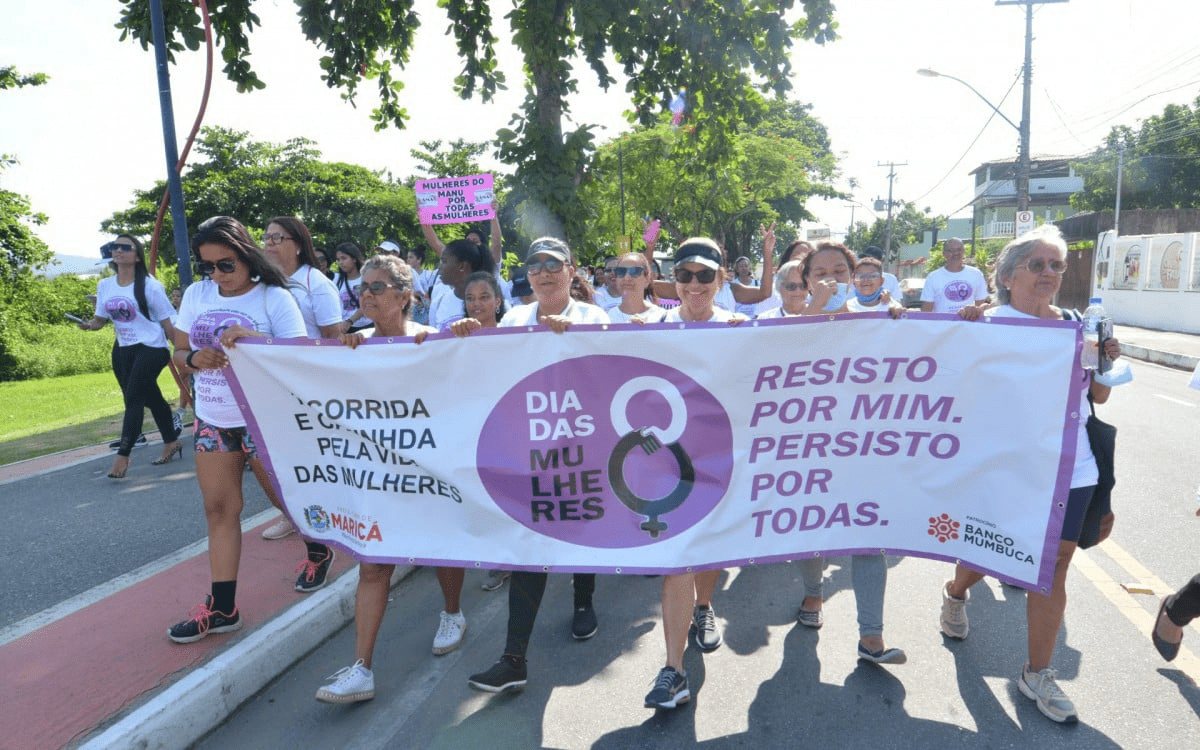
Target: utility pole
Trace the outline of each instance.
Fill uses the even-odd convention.
[[[1118,170],[1117,173],[1115,207],[1113,232],[1115,237],[1119,237],[1119,218],[1121,207],[1121,196],[1123,177],[1123,165],[1125,150],[1123,144],[1119,152]]]
[[[885,267],[893,261],[891,250],[891,245],[893,226],[893,188],[895,175],[894,168],[897,166],[906,166],[908,163],[900,163],[890,162],[886,163],[878,162],[877,167],[887,166],[889,170],[888,178],[889,182],[889,186],[887,204],[887,216],[885,228],[884,261]]]
[[[1022,118],[1019,126],[1020,142],[1016,179],[1018,211],[1027,211],[1029,207],[1029,181],[1031,169],[1030,142],[1031,78],[1032,70],[1032,24],[1033,8],[1035,4],[1067,2],[1069,0],[995,0],[996,6],[1011,5],[1024,5],[1026,12],[1025,52],[1023,72],[1023,91]]]
[[[843,207],[850,208],[851,212],[850,217],[850,221],[847,233],[847,241],[853,232],[855,224],[854,223],[854,214],[857,203],[850,204],[843,204]]]

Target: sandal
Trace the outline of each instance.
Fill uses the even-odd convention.
[[[1159,654],[1168,662],[1174,660],[1178,654],[1181,646],[1181,641],[1173,643],[1162,638],[1158,633],[1157,628],[1160,621],[1166,614],[1165,608],[1168,600],[1165,597],[1162,602],[1153,626],[1151,634],[1153,643]]]
[[[178,439],[172,443],[166,445],[163,453],[161,457],[151,462],[154,465],[162,465],[170,463],[177,453],[182,459],[182,444]]]

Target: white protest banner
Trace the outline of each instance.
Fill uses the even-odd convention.
[[[424,224],[468,223],[479,220],[489,220],[495,216],[494,204],[493,175],[489,173],[459,177],[416,181],[414,188],[420,221]]]
[[[946,316],[896,321],[876,314],[746,322],[740,325],[576,326],[561,336],[542,329],[485,329],[464,340],[437,334],[418,346],[409,339],[371,339],[353,351],[332,342],[243,340],[230,354],[238,398],[287,510],[302,533],[368,561],[613,573],[664,572],[765,563],[809,555],[877,552],[963,561],[1022,586],[1048,588],[1070,480],[1079,418],[1078,326],[1068,322],[1007,319],[968,322]]]

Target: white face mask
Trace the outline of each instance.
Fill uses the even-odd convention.
[[[832,296],[823,309],[827,312],[833,312],[841,308],[846,302],[850,295],[850,285],[847,283],[837,283],[837,290]]]

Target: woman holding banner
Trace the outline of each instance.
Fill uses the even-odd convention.
[[[1077,410],[1077,447],[1060,542],[1058,546],[1052,588],[1049,595],[1030,590],[1027,594],[1027,634],[1028,658],[1018,678],[1018,686],[1023,695],[1034,701],[1045,716],[1058,723],[1076,723],[1077,715],[1073,704],[1057,684],[1055,672],[1050,665],[1066,605],[1066,576],[1098,478],[1098,472],[1085,427],[1090,411],[1085,388]],[[1063,320],[1062,311],[1051,303],[1059,289],[1066,266],[1067,248],[1058,229],[1052,225],[1045,225],[1009,243],[997,257],[993,280],[999,306],[985,311],[986,316],[1028,319]],[[964,640],[969,632],[965,608],[969,588],[985,576],[960,564],[956,568],[954,578],[944,585],[941,618],[941,631],[950,638]],[[1111,388],[1092,380],[1091,371],[1083,371],[1092,398],[1097,404],[1107,401]],[[1111,337],[1105,344],[1107,354],[1112,360],[1120,356],[1119,342]],[[978,317],[977,313],[963,313],[961,317]]]
[[[852,585],[855,596],[860,639],[857,648],[857,658],[879,664],[904,664],[907,659],[905,652],[898,648],[886,648],[883,637],[883,611],[887,577],[887,561],[883,554],[850,555]],[[822,243],[800,260],[799,279],[809,294],[801,314],[822,315],[847,311],[847,299],[854,294],[850,286],[852,269],[858,264],[853,251],[838,243]],[[798,623],[816,629],[822,626],[822,590],[819,577],[815,576],[812,568],[802,569],[805,585],[805,596],[798,614]],[[799,309],[797,300],[793,299],[793,309]]]
[[[651,267],[644,254],[631,252],[621,256],[612,271],[617,281],[617,287],[621,294],[621,302],[607,311],[613,323],[629,323],[636,315],[644,324],[661,322],[667,311],[657,305],[652,291]]]
[[[571,252],[566,243],[555,238],[545,237],[533,241],[527,255],[524,270],[535,295],[534,303],[515,307],[504,315],[499,327],[523,327],[542,324],[559,335],[575,324],[602,324],[610,322],[606,313],[597,306],[575,301],[570,295],[570,281],[574,274]],[[487,692],[498,692],[523,687],[527,680],[526,652],[548,578],[547,572],[515,571],[511,574],[506,646],[501,658],[490,669],[469,677],[469,686]],[[596,575],[578,573],[573,575],[574,595],[574,614],[571,633],[574,640],[586,640],[595,635],[599,626],[592,603]],[[484,325],[475,318],[463,318],[451,328],[456,335],[466,337]]]
[[[782,264],[777,272],[775,282],[775,288],[778,298],[779,306],[766,310],[757,316],[758,319],[769,319],[804,316],[809,293],[802,276],[802,259],[792,259]]]
[[[439,332],[449,331],[451,323],[464,317],[464,309],[467,280],[473,273],[484,272],[495,275],[495,262],[486,249],[469,240],[456,240],[445,245],[441,252],[438,273],[442,284],[435,288],[429,310],[429,325]]]
[[[245,337],[299,338],[305,335],[303,320],[293,297],[287,292],[288,280],[258,249],[241,223],[229,217],[212,217],[201,224],[191,241],[199,275],[209,277],[188,287],[180,309],[174,338],[176,363],[195,373],[196,396],[194,434],[196,475],[201,490],[208,529],[211,594],[190,616],[169,629],[168,638],[178,643],[197,642],[209,634],[234,631],[242,627],[235,601],[242,537],[240,518],[243,506],[242,483],[245,465],[249,464],[272,504],[281,507],[225,374],[230,362],[225,352]],[[300,567],[295,589],[305,594],[323,587],[335,553],[325,544],[307,543],[307,559]]]
[[[356,662],[331,676],[334,681],[318,690],[316,700],[329,703],[351,703],[374,698],[373,650],[386,608],[394,565],[360,562],[355,608],[356,637],[355,642]],[[353,350],[366,338],[381,337],[412,337],[418,344],[435,329],[409,320],[413,299],[413,276],[411,268],[397,256],[380,255],[367,260],[362,269],[361,300],[363,313],[375,322],[375,328],[341,335],[340,341]],[[438,567],[436,571],[445,604],[431,650],[437,655],[448,653],[461,645],[467,626],[460,608],[460,598],[464,577],[463,569]]]
[[[664,576],[662,591],[662,612],[664,637],[667,652],[666,663],[655,679],[653,688],[644,698],[646,708],[665,709],[690,701],[690,690],[682,662],[689,634],[693,634],[697,648],[708,653],[722,646],[722,638],[711,604],[712,597],[723,570],[718,569]],[[706,322],[736,324],[743,322],[745,317],[716,306],[714,301],[722,287],[723,254],[716,242],[707,238],[691,238],[677,248],[674,259],[675,293],[680,301],[679,306],[668,311],[662,321],[667,323]],[[773,225],[763,231],[764,266],[770,267],[775,238]]]

